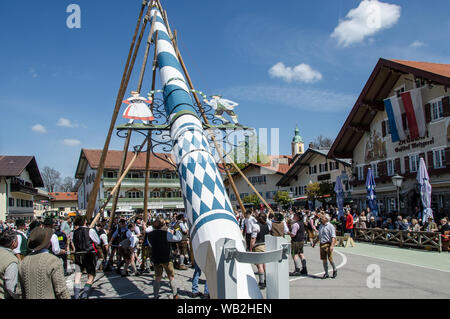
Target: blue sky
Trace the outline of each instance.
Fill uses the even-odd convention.
[[[274,1],[262,0],[228,1],[206,0],[187,1],[163,0],[172,29],[177,29],[179,46],[195,86],[208,94],[219,93],[239,103],[237,111],[242,123],[255,128],[280,128],[280,152],[290,154],[290,142],[297,123],[306,145],[320,134],[335,138],[379,57],[445,63],[450,63],[450,2],[446,0],[371,1],[337,0],[300,1],[296,0]],[[141,0],[116,1],[92,0],[43,0],[39,1],[0,1],[0,71],[0,155],[35,155],[40,168],[47,166],[54,167],[65,176],[73,176],[81,148],[102,148],[104,143]],[[66,8],[73,2],[81,7],[81,29],[68,29]],[[114,136],[109,149],[122,149],[122,140]],[[127,93],[135,88],[137,81],[135,73]],[[148,92],[151,84],[147,75],[143,91]],[[140,66],[142,54],[135,65]],[[119,116],[118,123],[126,122]]]

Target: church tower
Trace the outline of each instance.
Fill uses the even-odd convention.
[[[295,136],[294,136],[291,144],[292,146],[292,156],[295,157],[296,155],[300,155],[304,153],[304,143],[302,138],[299,134],[299,129],[297,125],[295,131]]]

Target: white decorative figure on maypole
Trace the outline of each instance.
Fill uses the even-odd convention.
[[[214,116],[219,119],[223,121],[225,125],[231,123],[222,116],[224,112],[228,114],[236,126],[237,124],[238,126],[238,118],[234,111],[234,108],[239,105],[239,104],[230,100],[222,98],[222,96],[220,95],[213,95],[211,100],[204,99],[204,102],[212,107],[215,111],[215,112]]]
[[[154,117],[149,107],[146,103],[152,103],[151,98],[147,100],[143,97],[140,96],[139,92],[133,91],[131,93],[131,97],[122,102],[129,105],[125,110],[123,114],[123,118],[129,119],[129,125],[133,124],[134,120],[141,120],[145,124],[149,124],[149,121],[153,121]]]

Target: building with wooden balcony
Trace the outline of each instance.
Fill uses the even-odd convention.
[[[374,172],[379,210],[384,214],[396,212],[399,205],[401,215],[411,215],[416,207],[421,207],[416,178],[420,157],[425,159],[432,187],[432,208],[436,216],[450,214],[450,105],[449,101],[450,73],[450,64],[444,64],[380,59],[374,69],[354,106],[341,129],[330,151],[331,157],[352,158],[352,181],[353,189],[352,196],[359,210],[366,208],[366,194],[365,182],[369,166]],[[415,125],[411,118],[411,108],[408,112],[403,103],[399,102],[400,107],[397,115],[398,121],[390,121],[384,101],[396,97],[402,101],[406,93],[420,88],[421,101],[416,102],[415,116],[421,116],[421,124],[425,123],[425,134],[415,138],[411,137]],[[397,190],[391,179],[397,173],[405,178],[400,190],[400,206],[397,200]],[[395,131],[398,127],[406,136],[398,140],[391,132],[391,127],[395,122]]]
[[[170,154],[150,154],[150,161],[149,189],[148,200],[148,207],[152,210],[184,210],[184,203],[181,192],[181,187],[177,173],[173,166],[161,159]],[[134,212],[139,213],[143,211],[144,205],[145,172],[146,164],[146,153],[140,153],[121,185],[117,207],[118,211]],[[102,150],[94,150],[82,149],[78,163],[75,176],[78,180],[76,187],[78,194],[78,206],[79,210],[86,210],[99,165]],[[123,155],[123,151],[110,150],[107,155],[103,174],[97,198],[95,211],[99,210],[114,187],[118,179],[119,170]],[[126,159],[126,167],[134,155],[134,152],[128,152]],[[106,207],[106,210],[112,210],[112,199]]]
[[[45,186],[42,179],[36,160],[33,156],[0,156],[0,220],[4,221],[7,219],[17,219],[22,218],[28,221],[34,220],[34,211],[33,204],[35,197],[39,196],[37,188]]]

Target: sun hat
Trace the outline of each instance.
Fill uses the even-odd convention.
[[[42,228],[38,227],[33,230],[30,234],[28,241],[28,248],[33,251],[38,251],[49,247],[50,241],[53,234],[53,233],[52,229],[48,228]]]

